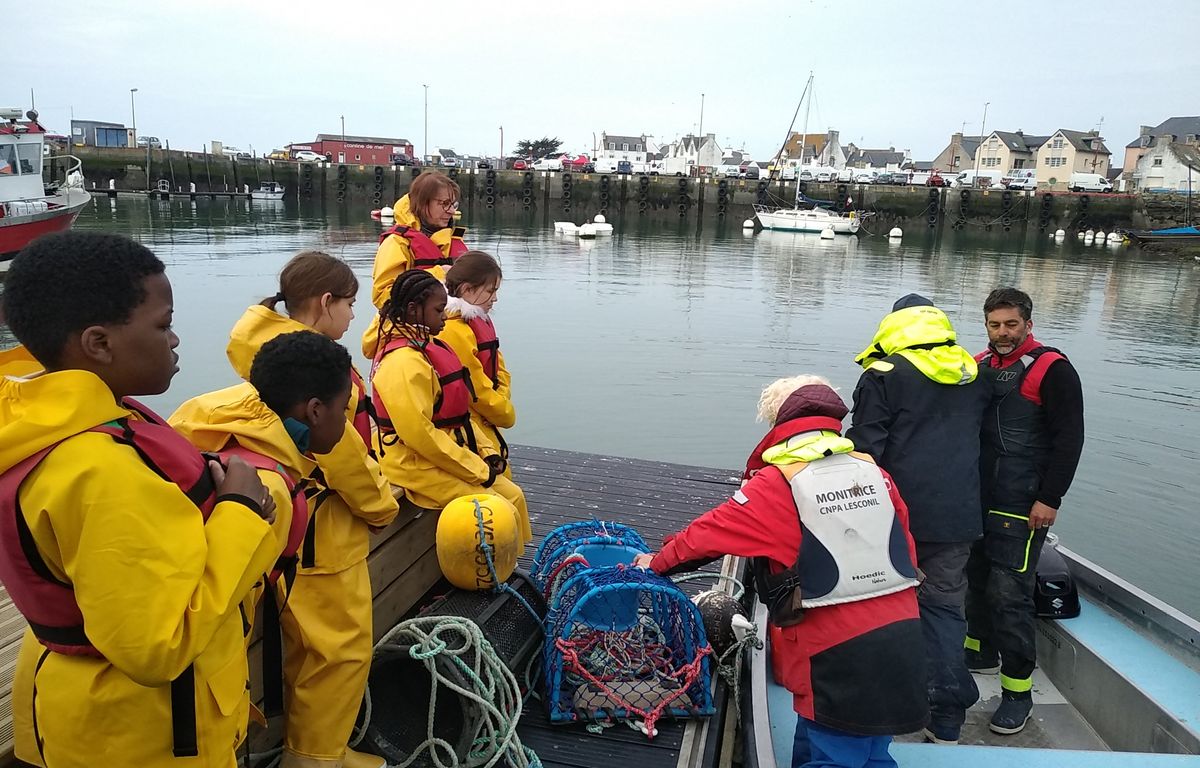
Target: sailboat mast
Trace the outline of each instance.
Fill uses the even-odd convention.
[[[802,136],[799,169],[804,167],[804,154],[807,144],[807,129],[812,103],[812,96],[813,74],[810,70],[810,76],[806,85],[805,92],[808,96],[804,122],[802,132]]]

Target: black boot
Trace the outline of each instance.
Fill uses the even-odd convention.
[[[967,667],[972,673],[983,674],[997,674],[1000,670],[1000,661],[998,653],[994,651],[989,652],[981,651],[976,651],[965,647],[964,651],[965,663]]]
[[[1009,735],[1021,732],[1030,718],[1033,704],[1030,691],[1018,692],[1002,691],[1002,702],[993,715],[989,724],[990,730],[998,734]]]

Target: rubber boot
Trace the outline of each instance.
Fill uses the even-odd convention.
[[[356,751],[347,747],[342,763],[343,768],[385,768],[386,764],[385,759],[373,754]]]
[[[964,652],[966,666],[972,673],[989,675],[998,674],[1001,668],[999,655],[994,651],[990,653],[978,651],[966,648]]]
[[[1032,699],[1030,691],[1018,692],[1002,691],[1002,702],[992,717],[989,726],[990,730],[996,733],[1004,735],[1011,735],[1021,732],[1030,718],[1032,709]]]
[[[295,754],[285,749],[282,754],[279,766],[281,768],[342,768],[343,764],[342,760],[316,758]]]

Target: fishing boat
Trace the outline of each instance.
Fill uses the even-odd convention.
[[[836,234],[856,234],[861,226],[860,217],[853,212],[840,213],[824,206],[832,206],[833,202],[812,200],[806,197],[797,185],[796,200],[791,208],[755,205],[754,209],[760,225],[765,229],[799,232],[819,232],[831,231]],[[776,168],[780,167],[785,148],[801,106],[807,102],[801,138],[800,167],[804,164],[804,151],[807,145],[807,126],[812,99],[813,76],[811,72],[784,142],[771,165]]]
[[[1000,736],[991,733],[987,723],[1001,696],[997,675],[975,675],[981,699],[969,712],[958,746],[922,743],[920,734],[897,738],[891,753],[901,768],[1006,768],[1036,764],[1079,768],[1196,766],[1200,759],[1200,669],[1200,623],[1051,539],[1046,545],[1060,556],[1077,590],[1080,608],[1077,618],[1038,622],[1038,669],[1033,676],[1034,715],[1020,735]],[[796,722],[791,694],[771,680],[769,643],[753,652],[749,663],[750,683],[745,690],[743,726],[746,768],[778,768],[790,766]],[[766,627],[767,609],[756,601],[753,607],[757,626]]]
[[[1140,245],[1152,244],[1157,245],[1166,244],[1170,245],[1179,244],[1200,244],[1200,228],[1192,226],[1170,228],[1150,230],[1131,230],[1124,233],[1127,238]]]
[[[13,256],[39,235],[68,229],[91,197],[85,188],[80,159],[70,155],[45,156],[45,128],[37,122],[38,113],[32,109],[25,114],[27,121],[21,121],[22,114],[19,108],[0,109],[0,272],[6,272]],[[44,180],[43,169],[45,163],[49,172],[50,182]]]
[[[250,194],[251,200],[267,200],[272,201],[283,200],[285,193],[285,187],[277,181],[263,181],[257,190],[253,190]]]

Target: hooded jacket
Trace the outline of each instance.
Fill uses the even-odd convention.
[[[300,566],[301,572],[322,573],[338,572],[366,558],[369,551],[369,528],[387,526],[396,517],[398,505],[389,484],[376,461],[368,455],[367,447],[352,425],[358,402],[358,390],[352,387],[347,413],[348,425],[341,439],[329,453],[314,457],[320,472],[315,484],[317,503],[312,504],[309,537],[302,552]],[[281,334],[299,331],[312,331],[309,327],[260,305],[252,305],[233,327],[226,353],[234,369],[243,379],[247,379],[253,359],[263,344]],[[329,489],[341,497],[344,504],[325,503],[319,491]]]
[[[912,536],[918,541],[943,542],[968,542],[981,536],[979,459],[982,419],[990,399],[990,386],[978,376],[978,366],[968,351],[955,343],[955,332],[945,313],[927,303],[903,306],[884,317],[870,346],[854,359],[865,368],[855,389],[851,428],[846,433],[858,449],[872,456],[893,478],[910,509]]]
[[[43,764],[34,734],[34,712],[48,766],[130,765],[179,766],[172,754],[170,682],[192,664],[195,676],[198,755],[189,765],[233,767],[235,746],[244,739],[248,714],[247,667],[239,603],[279,556],[284,543],[256,513],[235,500],[218,502],[207,521],[177,486],[159,477],[127,446],[89,428],[120,418],[137,418],[116,403],[105,383],[89,371],[66,370],[24,380],[0,379],[0,472],[49,445],[59,443],[28,476],[17,494],[21,509],[41,557],[56,578],[71,584],[91,642],[104,659],[48,653],[27,631],[14,677],[13,710],[17,757],[35,765]]]
[[[373,264],[372,277],[372,302],[376,309],[381,309],[390,296],[392,286],[398,276],[414,266],[414,258],[409,242],[405,237],[390,236],[383,239],[377,250]],[[465,230],[461,227],[449,226],[427,235],[445,256],[450,256],[452,247],[456,241],[461,245]],[[411,208],[409,196],[405,194],[394,205],[394,220],[396,225],[421,230],[422,224]],[[365,357],[372,360],[376,354],[379,337],[379,323],[376,318],[367,328],[362,339],[362,350]],[[445,282],[445,267],[438,265],[427,269],[441,281]]]
[[[516,415],[511,396],[511,378],[500,349],[495,349],[496,363],[496,377],[494,381],[484,369],[478,353],[478,341],[475,333],[468,321],[482,319],[490,325],[492,321],[485,310],[458,297],[450,297],[447,302],[445,327],[438,337],[453,349],[468,372],[476,398],[471,409],[481,423],[494,428],[510,428],[515,425]]]
[[[793,707],[800,715],[832,728],[863,735],[901,734],[921,729],[927,718],[924,658],[920,652],[921,634],[915,590],[910,587],[890,594],[804,610],[801,621],[785,626],[770,625],[774,678],[793,694]],[[802,386],[781,408],[774,438],[757,447],[747,463],[748,481],[726,502],[697,518],[685,530],[668,538],[650,566],[661,575],[684,570],[725,554],[757,558],[756,566],[778,575],[804,556],[803,533],[790,481],[800,471],[817,468],[824,457],[850,453],[854,446],[834,429],[839,418],[819,389],[834,396],[843,415],[846,408],[827,386]],[[885,471],[878,470],[904,532],[905,554],[915,563],[915,550],[907,529],[907,507]]]

